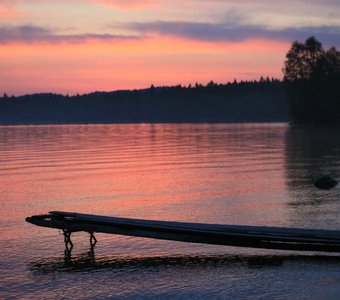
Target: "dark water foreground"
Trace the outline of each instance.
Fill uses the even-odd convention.
[[[83,254],[67,262],[60,258],[31,262],[28,267],[32,275],[38,280],[52,279],[57,283],[68,279],[72,281],[76,277],[83,282],[84,288],[80,293],[86,297],[100,297],[163,298],[242,298],[249,299],[258,298],[262,299],[275,298],[309,298],[315,296],[336,296],[340,293],[339,278],[340,258],[334,257],[287,255],[230,255],[200,256],[190,255],[186,256],[144,257],[102,257],[97,259]],[[60,286],[52,289],[56,295],[77,295],[81,290],[71,284],[65,287],[64,292]],[[316,280],[322,273],[323,279],[316,283]]]
[[[318,190],[313,185],[314,178],[325,173],[339,179],[340,169],[340,138],[338,129],[297,127],[280,124],[200,124],[136,124],[131,125],[85,125],[0,127],[0,183],[1,187],[0,206],[0,298],[19,298],[48,299],[62,298],[97,299],[111,298],[154,299],[212,298],[261,299],[336,299],[340,293],[340,261],[338,256],[203,245],[100,234],[94,253],[90,253],[88,235],[81,233],[74,234],[73,240],[75,245],[71,258],[64,258],[63,236],[55,230],[36,227],[24,222],[26,216],[53,210],[60,210],[126,217],[212,223],[281,226],[340,230],[340,215],[339,188],[327,191]]]

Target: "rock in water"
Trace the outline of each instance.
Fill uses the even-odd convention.
[[[339,183],[334,179],[332,178],[327,176],[323,176],[315,180],[314,184],[317,188],[326,190],[329,189],[333,188]]]

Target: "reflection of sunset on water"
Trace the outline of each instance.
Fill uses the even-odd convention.
[[[300,131],[283,124],[114,124],[105,125],[0,126],[1,193],[1,216],[0,220],[2,257],[14,278],[20,273],[20,282],[32,286],[44,296],[43,288],[37,287],[27,265],[34,264],[39,276],[41,270],[48,271],[45,261],[57,261],[64,252],[63,236],[55,230],[33,226],[25,222],[25,217],[54,210],[71,211],[112,216],[205,223],[232,224],[339,229],[337,189],[323,195],[304,180],[307,171],[314,168],[308,162],[317,162],[317,153],[322,153],[317,164],[327,166],[323,160],[332,154],[332,171],[338,168],[337,149],[318,152],[307,157],[300,154],[301,148],[316,149],[306,130],[302,144],[297,142],[295,138],[301,139]],[[131,276],[128,269],[139,261],[150,260],[150,274],[157,274],[160,283],[179,276],[197,284],[196,270],[205,267],[206,257],[217,257],[218,269],[214,269],[209,276],[230,274],[230,268],[223,273],[220,264],[229,256],[258,255],[264,275],[248,278],[249,270],[247,266],[238,276],[244,280],[267,282],[271,267],[263,263],[263,259],[278,254],[273,250],[265,250],[196,244],[104,234],[95,234],[98,240],[93,261],[110,265],[108,270],[80,271],[93,280],[94,273],[111,276],[110,285],[100,285],[103,293],[115,288],[117,283],[112,283],[112,272],[119,272],[126,280],[121,286],[131,291]],[[75,246],[73,253],[78,259],[89,251],[89,235],[85,233],[76,233],[71,236]],[[159,271],[156,263],[158,258],[167,262],[167,257],[175,263],[167,272]],[[284,280],[290,282],[298,272],[289,265],[282,264],[286,267]],[[128,267],[118,267],[107,262],[113,255],[118,264],[126,263]],[[25,293],[25,288],[19,288],[16,280],[8,279],[10,283],[15,282],[15,293]],[[176,261],[188,256],[189,261],[180,267],[176,266]],[[191,261],[195,257],[200,261],[191,273]],[[329,278],[326,272],[320,272],[318,282]],[[56,280],[49,283],[47,289],[60,287]],[[139,264],[134,272],[143,273],[145,266]],[[325,135],[321,135],[325,145],[333,145]],[[156,293],[157,287],[153,283],[148,292]],[[210,293],[215,293],[209,284],[203,286]],[[80,260],[87,269],[88,262]],[[148,278],[146,285],[153,281]],[[62,265],[60,271],[65,276]],[[67,270],[73,267],[66,264]],[[302,191],[306,197],[301,198]],[[230,287],[230,282],[224,286]]]
[[[260,222],[264,224],[273,219],[272,211],[280,212],[280,202],[268,199],[284,188],[282,178],[282,144],[272,145],[271,140],[277,140],[285,131],[285,126],[281,125],[273,128],[262,125],[197,125],[137,124],[135,125],[116,125],[11,127],[2,129],[3,137],[7,144],[11,144],[11,158],[6,154],[3,166],[7,171],[3,181],[7,187],[7,200],[13,202],[21,202],[33,197],[47,203],[50,210],[63,210],[169,220],[184,220],[191,221],[200,218],[208,222],[223,222],[240,223],[239,219],[247,210],[251,210],[255,219],[246,217],[242,223]],[[256,221],[256,214],[267,216]],[[25,210],[23,214],[28,215],[32,212]],[[25,161],[19,157],[25,153]]]

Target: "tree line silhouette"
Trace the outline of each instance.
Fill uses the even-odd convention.
[[[7,124],[86,123],[125,123],[148,122],[256,122],[289,121],[288,107],[285,100],[283,82],[277,79],[262,78],[257,81],[236,81],[225,84],[217,84],[212,81],[205,85],[198,84],[186,86],[176,86],[156,87],[152,85],[149,89],[135,90],[126,90],[110,92],[96,92],[84,95],[66,96],[55,94],[36,94],[17,97],[9,97],[5,95],[0,100],[0,124]]]
[[[335,47],[325,50],[320,42],[313,37],[309,37],[303,44],[295,40],[286,56],[286,60],[283,69],[284,75],[285,89],[288,96],[291,114],[296,121],[318,123],[340,123],[340,53]]]

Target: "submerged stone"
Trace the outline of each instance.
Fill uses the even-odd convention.
[[[338,183],[336,180],[328,176],[324,176],[315,180],[314,184],[315,186],[316,187],[320,189],[330,189],[335,187]]]

